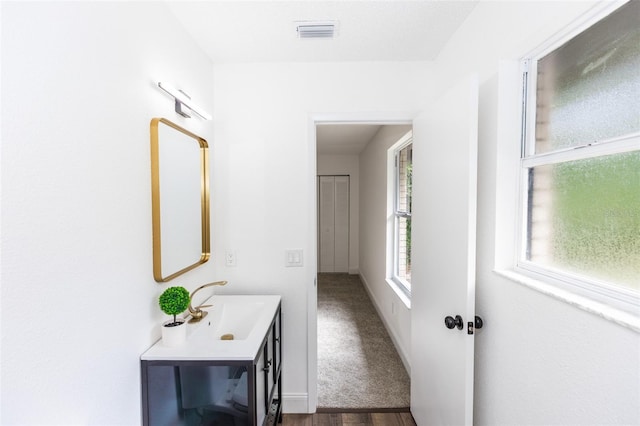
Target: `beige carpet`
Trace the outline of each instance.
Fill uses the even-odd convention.
[[[405,408],[410,406],[410,384],[408,375],[388,334],[369,298],[358,276],[345,274],[322,274],[318,275],[318,408],[366,409],[377,408]]]

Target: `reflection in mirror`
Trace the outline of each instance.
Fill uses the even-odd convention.
[[[166,282],[206,262],[210,255],[208,153],[208,145],[206,140],[163,118],[154,118],[151,122],[152,203],[153,241],[153,269],[154,279],[158,282]]]

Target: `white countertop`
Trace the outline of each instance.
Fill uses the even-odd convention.
[[[175,347],[164,346],[161,339],[141,355],[141,360],[153,361],[162,360],[176,360],[180,361],[199,360],[254,360],[267,333],[281,300],[281,296],[273,295],[213,295],[202,304],[213,304],[211,308],[204,308],[210,313],[199,322],[194,324],[186,324],[187,330],[187,339],[183,346]],[[219,336],[227,333],[232,333],[237,336],[236,340],[220,340]]]

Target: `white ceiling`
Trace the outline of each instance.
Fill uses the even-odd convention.
[[[354,124],[336,124],[332,125],[316,125],[316,136],[317,150],[318,154],[349,155],[356,155],[360,153],[381,127],[380,125]]]
[[[478,1],[444,0],[385,1],[380,0],[330,1],[309,0],[287,1],[262,0],[258,1],[234,0],[203,1],[183,0],[167,0],[170,9],[198,44],[211,58],[215,63],[232,62],[297,62],[336,61],[410,61],[433,60],[448,40],[475,7]],[[303,20],[338,20],[338,33],[334,39],[325,40],[298,39],[294,22]]]
[[[423,0],[401,1],[375,0],[331,1],[309,0],[287,1],[263,0],[255,1],[235,0],[202,1],[194,0],[166,0],[171,11],[214,63],[261,62],[332,62],[355,61],[417,61],[434,60],[449,39],[472,11],[478,1],[448,0]],[[318,125],[317,138],[318,152],[326,154],[358,154],[377,131],[380,126],[364,125]],[[337,37],[325,40],[297,38],[295,22],[307,20],[333,20],[338,22]]]

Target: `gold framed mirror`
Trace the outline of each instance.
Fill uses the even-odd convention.
[[[166,282],[191,270],[208,261],[210,253],[208,144],[206,140],[164,118],[153,118],[150,125],[151,135],[152,209],[153,251],[153,277],[158,282]]]

